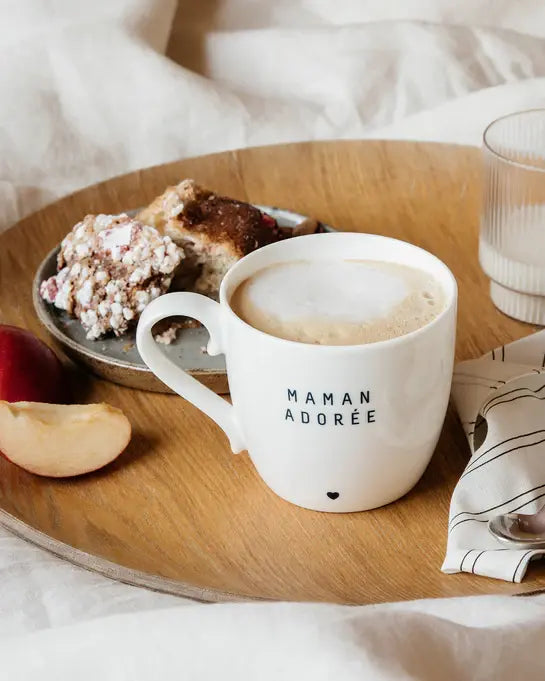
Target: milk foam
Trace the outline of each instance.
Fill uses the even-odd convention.
[[[284,263],[264,268],[242,283],[231,297],[231,306],[244,321],[267,333],[283,338],[302,342],[335,345],[367,343],[402,335],[423,326],[439,314],[444,305],[444,295],[437,281],[427,273],[407,266],[379,261],[347,260],[318,260]]]

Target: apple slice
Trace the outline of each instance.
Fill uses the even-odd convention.
[[[85,405],[61,405],[45,403],[27,402],[11,403],[0,400],[0,450],[10,461],[31,472],[42,476],[59,477],[75,476],[99,469],[114,460],[126,448],[131,436],[131,425],[122,411],[105,403]]]

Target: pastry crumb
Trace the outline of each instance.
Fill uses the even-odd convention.
[[[176,338],[177,332],[177,328],[173,325],[164,331],[159,333],[154,336],[155,341],[161,344],[168,345],[172,343]]]

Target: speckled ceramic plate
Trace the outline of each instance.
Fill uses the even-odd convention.
[[[135,345],[135,331],[128,333],[121,338],[109,337],[95,341],[86,339],[84,331],[79,321],[71,318],[67,314],[42,300],[39,294],[39,285],[43,280],[56,273],[56,259],[59,247],[55,247],[45,258],[38,269],[33,282],[33,302],[37,315],[50,334],[61,344],[68,355],[100,377],[129,387],[158,392],[171,392],[148,368],[141,359]],[[208,333],[204,327],[180,329],[175,341],[169,345],[162,346],[165,353],[185,370],[213,390],[220,394],[229,392],[224,357],[207,355],[203,350],[208,341]],[[293,228],[302,222],[307,216],[273,207],[256,206],[275,218],[280,226]],[[330,227],[324,225],[325,231],[333,231]],[[126,211],[131,215],[136,211]]]

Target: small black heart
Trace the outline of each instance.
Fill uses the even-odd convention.
[[[339,497],[339,493],[337,492],[327,492],[327,496],[331,499],[336,499]]]

